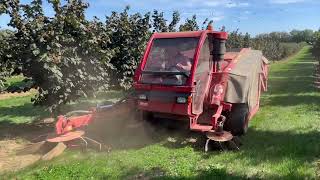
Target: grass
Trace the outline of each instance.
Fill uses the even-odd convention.
[[[44,116],[48,116],[50,114],[46,112],[45,112],[44,108],[38,106],[36,107],[31,104],[31,99],[32,95],[28,95],[28,96],[15,97],[3,100],[0,100],[0,123],[6,121],[13,123],[27,123],[35,121],[39,119]]]
[[[17,85],[21,83],[25,78],[23,75],[18,75],[14,76],[11,77],[7,78],[6,79],[6,83],[7,87],[11,86],[12,85]]]
[[[31,98],[35,95],[36,91],[32,91],[29,95],[23,96],[19,96],[3,99],[5,100],[0,100],[0,127],[2,122],[7,122],[19,124],[20,123],[30,123],[35,122],[42,119],[42,118],[49,117],[50,113],[43,107],[38,106],[34,106],[31,102]],[[99,94],[95,99],[81,99],[80,101],[71,103],[64,106],[61,113],[68,112],[72,110],[77,109],[77,110],[82,109],[86,110],[90,107],[94,107],[98,104],[109,104],[116,101],[121,94],[121,92],[109,91],[111,92],[103,93]],[[19,78],[13,77],[15,83],[18,83]],[[108,99],[108,101],[105,100]]]
[[[319,171],[320,147],[320,93],[313,86],[314,59],[310,56],[310,48],[305,47],[298,54],[287,61],[272,64],[269,79],[269,91],[262,96],[261,108],[250,124],[248,135],[242,138],[243,144],[240,151],[234,152],[215,152],[205,153],[199,148],[189,144],[181,144],[181,136],[176,135],[178,141],[170,144],[166,139],[169,135],[159,135],[158,139],[152,143],[138,148],[120,148],[109,153],[103,152],[99,153],[92,151],[84,153],[69,150],[64,155],[49,162],[40,162],[14,174],[6,174],[1,177],[24,179],[109,179],[140,178],[151,177],[157,179],[242,179],[247,178],[262,179],[316,179]],[[0,119],[3,115],[1,109],[4,103],[0,101]],[[10,100],[13,105],[16,100]]]

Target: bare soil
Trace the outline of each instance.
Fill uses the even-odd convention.
[[[31,95],[36,93],[38,91],[35,89],[30,89],[30,90],[26,92],[22,92],[18,93],[19,92],[11,93],[6,93],[0,94],[0,100],[9,99],[9,98],[18,97],[22,97]]]
[[[53,131],[52,124],[17,124],[5,122],[0,122],[0,173],[11,171],[16,171],[21,169],[34,163],[40,159],[41,154],[17,154],[18,151],[26,147],[31,143],[43,140],[47,136],[41,136]]]
[[[1,173],[9,171],[16,171],[34,163],[40,159],[40,155],[38,154],[17,155],[16,152],[24,147],[25,147],[28,142],[11,139],[12,140],[8,139],[9,140],[1,140],[0,143],[0,171]]]

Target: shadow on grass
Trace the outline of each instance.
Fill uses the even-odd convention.
[[[289,92],[292,93],[303,93],[314,92],[315,88],[313,86],[314,77],[312,77],[315,69],[315,65],[313,61],[309,61],[314,58],[310,54],[308,49],[305,53],[301,54],[301,57],[298,57],[287,64],[275,64],[273,66],[271,69],[272,70],[269,76],[269,90],[268,94],[285,94]],[[282,68],[283,65],[285,66]]]
[[[309,105],[313,104],[318,105],[320,101],[320,96],[307,95],[303,95],[289,94],[290,95],[286,95],[267,97],[269,98],[265,99],[264,105],[277,106],[292,106],[304,104]]]
[[[189,177],[169,175],[166,171],[159,168],[154,168],[148,171],[142,171],[136,170],[126,172],[123,178],[131,177],[129,179],[145,178],[158,179],[262,179],[312,179],[302,171],[298,170],[308,165],[312,165],[313,162],[320,158],[320,143],[319,145],[320,133],[317,131],[313,131],[306,133],[285,132],[263,131],[258,131],[250,128],[249,134],[242,139],[244,145],[240,147],[240,151],[235,152],[234,160],[244,162],[243,166],[250,166],[252,167],[267,163],[268,164],[274,164],[276,168],[281,168],[281,163],[287,163],[284,168],[286,172],[281,175],[275,173],[271,174],[258,173],[249,177],[235,173],[232,173],[221,167],[215,166],[215,162],[209,163],[207,168],[204,170],[194,170],[194,176]],[[209,159],[220,155],[216,151],[208,153],[202,153],[202,159]],[[173,148],[181,148],[180,143],[175,142],[180,145],[174,146],[166,146]]]
[[[25,139],[29,141],[34,141],[34,139],[40,136],[54,131],[54,126],[51,124],[47,124],[27,123],[21,123],[17,124],[10,121],[0,121],[0,140],[7,139],[17,139],[17,138],[21,139]],[[39,141],[40,139],[36,140]]]
[[[10,118],[14,119],[18,117],[24,116],[25,117],[35,117],[35,119],[38,119],[45,116],[48,116],[48,112],[45,111],[44,108],[34,106],[30,103],[28,103],[21,105],[17,106],[5,107],[0,107],[0,117],[7,116]]]
[[[228,173],[226,169],[214,168],[208,168],[207,170],[197,171],[195,169],[194,173],[195,175],[190,177],[186,177],[170,175],[164,170],[158,167],[154,167],[147,171],[143,171],[136,168],[131,169],[124,174],[120,179],[164,179],[168,180],[181,179],[199,179],[203,180],[210,179],[224,179],[229,180],[248,179],[244,176],[241,176],[229,173]],[[103,179],[108,179],[111,177],[105,176],[104,175]]]
[[[253,129],[250,129],[248,133],[244,138],[244,145],[241,149],[241,152],[239,158],[249,159],[253,165],[257,165],[265,161],[279,162],[285,159],[290,159],[299,162],[297,165],[301,165],[305,162],[310,162],[320,157],[320,142],[319,144],[320,135],[319,131],[313,131],[301,133],[289,131],[285,132],[267,131],[261,131]]]

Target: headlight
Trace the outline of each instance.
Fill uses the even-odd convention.
[[[147,100],[147,96],[144,94],[140,94],[138,97],[139,100]]]
[[[187,97],[177,97],[176,101],[178,101],[176,102],[182,104],[187,103]]]

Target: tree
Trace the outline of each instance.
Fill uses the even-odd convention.
[[[246,33],[243,38],[244,43],[243,41],[243,47],[247,48],[251,46],[251,39],[249,33]]]
[[[44,14],[42,0],[34,0],[27,4],[22,4],[15,0],[0,0],[0,14],[6,14],[11,17],[9,25],[16,31],[7,33],[0,33],[0,87],[4,77],[9,75],[18,67],[25,76],[32,78],[39,89],[39,94],[33,99],[34,103],[47,106],[51,111],[56,110],[63,104],[76,100],[80,97],[92,96],[100,90],[115,89],[128,90],[132,84],[132,78],[145,49],[148,40],[152,32],[169,32],[176,31],[180,20],[179,12],[173,12],[170,24],[164,17],[164,13],[156,10],[144,14],[136,13],[129,13],[130,8],[126,7],[122,12],[112,12],[103,23],[97,17],[90,21],[85,18],[85,10],[89,5],[82,0],[69,0],[61,4],[59,0],[49,0],[49,4],[53,7],[54,13],[53,17],[49,17]],[[227,44],[228,48],[252,47],[263,51],[269,59],[277,60],[292,52],[296,44],[285,45],[281,42],[288,38],[286,34],[280,33],[262,34],[252,39],[248,33],[242,34],[237,30],[229,33]],[[199,30],[195,14],[179,26],[179,31],[192,31]],[[213,22],[206,19],[202,24],[202,29]],[[304,31],[304,37],[309,37],[311,31]]]
[[[132,15],[128,15],[129,7],[126,7],[123,12],[120,13],[112,12],[112,15],[107,17],[106,24],[106,28],[111,31],[110,36],[111,40],[108,46],[115,51],[115,53],[111,60],[112,64],[117,71],[113,71],[113,78],[112,83],[116,89],[119,87],[126,89],[130,89],[132,83],[132,79],[134,72],[137,67],[145,48],[146,43],[149,38],[151,34],[149,30],[151,28],[150,21],[150,13],[147,13],[143,16],[138,13]],[[158,30],[160,30],[158,26]]]
[[[282,42],[290,42],[292,39],[289,33],[285,32],[273,32],[269,33],[270,37],[276,39],[278,39]]]
[[[244,38],[242,34],[242,33],[239,32],[239,29],[236,30],[228,33],[228,39],[226,43],[226,45],[227,49],[238,48],[242,48],[244,45]]]
[[[208,26],[211,25],[212,27],[213,21],[213,20],[208,21],[210,20],[207,18],[203,21],[202,26],[201,30],[202,29],[203,30],[208,29]]]
[[[313,33],[314,33],[313,30],[307,29],[301,31],[297,30],[293,30],[290,32],[291,38],[293,42],[310,42],[312,41],[314,36]]]
[[[312,54],[315,56],[319,63],[319,67],[320,65],[320,30],[314,33],[314,35],[313,39],[314,39],[312,44],[313,44],[312,50]]]
[[[179,28],[180,31],[195,31],[199,30],[199,25],[198,27],[196,15],[193,15],[191,19],[187,18],[184,24],[181,24]]]
[[[9,14],[11,18],[10,25],[16,29],[15,35],[16,41],[20,48],[14,49],[17,52],[15,58],[17,63],[23,66],[23,74],[28,77],[32,77],[39,89],[39,93],[33,100],[36,104],[45,105],[52,111],[58,108],[62,104],[75,100],[80,97],[91,95],[100,87],[108,88],[110,78],[109,73],[113,67],[110,62],[113,52],[105,45],[110,42],[109,35],[110,34],[100,22],[96,21],[89,22],[85,18],[84,12],[88,5],[80,0],[69,0],[66,5],[61,5],[59,1],[55,0],[49,1],[55,12],[54,17],[48,17],[43,14],[42,0],[34,0],[29,4],[21,4],[17,1],[11,0],[2,0],[0,6],[3,13]]]
[[[174,11],[172,15],[172,20],[168,27],[168,29],[170,32],[174,32],[176,31],[176,27],[180,20],[180,13],[178,11]]]
[[[164,17],[164,13],[162,12],[157,11],[159,10],[154,10],[152,15],[153,21],[153,32],[167,32],[168,30],[168,26],[166,25],[166,21],[167,21]],[[172,26],[174,25],[176,24],[172,24]]]
[[[1,30],[0,33],[0,93],[4,90],[5,84],[5,77],[8,77],[13,72],[16,67],[15,61],[12,59],[12,55],[10,46],[14,46],[14,41],[12,41],[14,32],[9,30]]]

